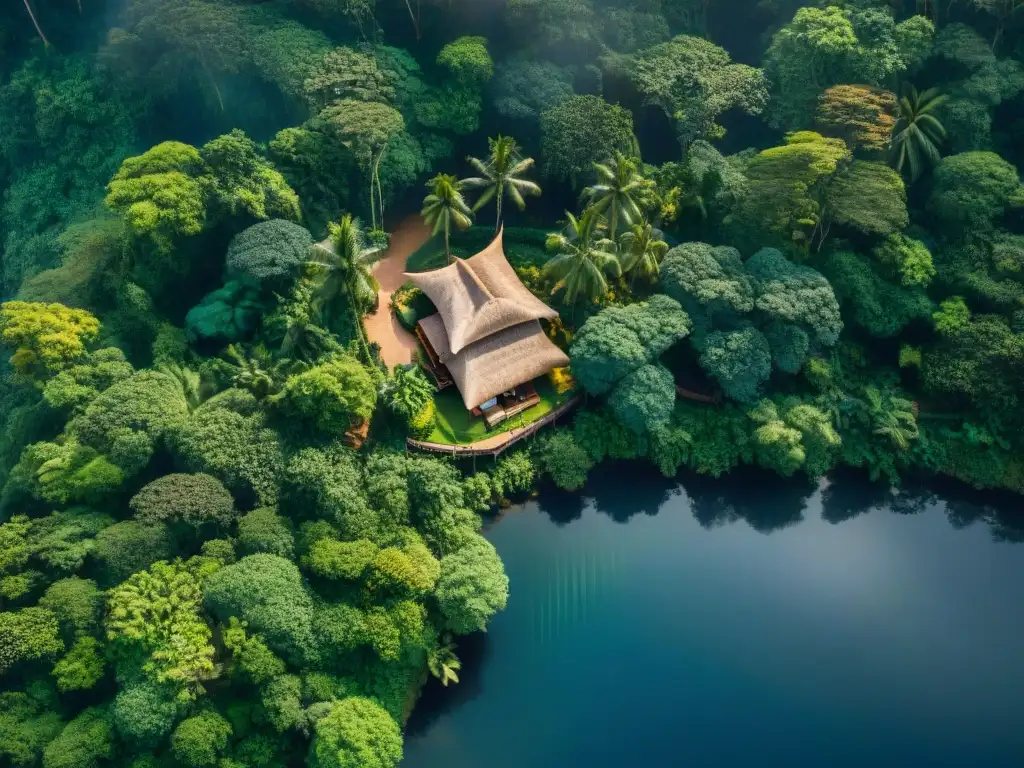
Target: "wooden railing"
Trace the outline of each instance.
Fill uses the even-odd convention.
[[[416,440],[407,438],[407,447],[419,450],[444,454],[454,457],[497,456],[520,441],[533,434],[543,427],[553,422],[576,406],[582,398],[577,395],[534,422],[523,427],[517,427],[503,433],[489,437],[475,443],[459,445],[443,444]]]

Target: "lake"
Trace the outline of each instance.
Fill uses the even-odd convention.
[[[603,465],[581,495],[544,492],[538,500],[509,509],[486,532],[503,558],[511,583],[509,605],[485,634],[463,639],[457,652],[463,660],[462,683],[445,689],[432,680],[409,724],[404,768],[561,768],[565,766],[691,766],[715,768],[765,766],[1020,768],[1024,763],[1024,545],[1024,521],[1014,500],[995,500],[945,486],[894,492],[846,474],[813,487],[756,473],[668,481],[633,465]]]

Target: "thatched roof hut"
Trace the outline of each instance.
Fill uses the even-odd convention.
[[[500,232],[493,242],[480,253],[466,260],[457,259],[449,266],[426,273],[412,273],[405,275],[432,300],[439,312],[420,321],[420,329],[441,363],[449,370],[468,410],[568,362],[566,355],[547,338],[540,326],[538,319],[557,317],[557,313],[538,299],[522,284],[504,255],[502,237]]]

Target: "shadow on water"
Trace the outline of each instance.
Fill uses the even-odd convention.
[[[459,674],[459,683],[446,687],[433,677],[429,679],[406,726],[406,734],[408,738],[415,738],[425,734],[443,717],[455,711],[476,699],[483,693],[482,678],[482,671],[485,667],[490,650],[489,636],[485,633],[478,632],[471,635],[459,637],[457,647],[457,654],[462,664]]]
[[[541,510],[546,513],[553,523],[559,526],[563,526],[581,518],[583,511],[587,504],[587,499],[582,492],[571,492],[562,490],[547,482],[540,492]]]
[[[609,462],[601,465],[599,471],[592,472],[587,484],[581,492],[566,492],[551,486],[543,489],[541,509],[557,525],[562,526],[579,519],[587,505],[592,503],[596,511],[623,525],[639,514],[654,516],[674,497],[684,495],[688,498],[693,515],[703,528],[712,528],[742,520],[761,533],[769,533],[800,522],[808,499],[818,486],[796,480],[782,478],[771,472],[757,468],[739,469],[720,479],[685,473],[676,478],[665,478],[652,465],[641,462]]]
[[[975,489],[948,478],[930,478],[927,482],[912,480],[897,488],[881,482],[871,482],[862,471],[844,468],[831,473],[822,495],[822,518],[836,525],[873,510],[886,510],[894,514],[908,515],[917,514],[936,506],[942,506],[949,522],[957,530],[976,524],[989,526],[995,541],[1024,543],[1024,510],[1018,496],[1010,493]]]
[[[843,467],[831,474],[822,494],[822,518],[829,523],[838,524],[854,518],[871,510],[891,506],[897,494],[887,483],[873,482],[863,472]]]
[[[591,474],[591,480],[584,490],[584,494],[592,499],[597,511],[608,516],[617,523],[624,524],[637,514],[655,516],[669,499],[682,493],[678,480],[663,477],[651,464],[638,462],[606,462]]]
[[[933,504],[937,494],[944,499],[947,518],[953,527],[959,529],[978,523],[988,526],[995,540],[1005,542],[1024,543],[1024,508],[1021,504],[1019,496],[1006,492],[979,491],[951,480],[941,479],[930,483],[927,491],[923,489],[918,491],[922,496],[930,493]]]
[[[766,534],[792,526],[802,521],[808,500],[818,487],[800,479],[784,479],[768,471],[756,468],[745,468],[718,479],[695,475],[682,478],[683,486],[690,500],[693,516],[702,527],[709,529],[743,520],[755,531]]]
[[[638,462],[608,462],[592,473],[582,492],[566,492],[549,485],[542,491],[540,508],[559,527],[579,519],[588,505],[622,525],[638,514],[655,516],[671,498],[685,494],[695,519],[704,528],[709,529],[744,521],[757,532],[768,534],[803,522],[810,499],[821,486],[821,517],[828,522],[836,525],[877,509],[900,515],[917,514],[937,505],[943,504],[950,524],[959,529],[977,523],[987,524],[998,541],[1024,542],[1024,508],[1013,494],[977,490],[952,480],[931,478],[927,483],[911,481],[900,487],[870,480],[864,472],[848,468],[836,469],[820,486],[801,477],[785,478],[757,467],[740,468],[721,478],[684,473],[677,478],[664,478],[653,466]]]

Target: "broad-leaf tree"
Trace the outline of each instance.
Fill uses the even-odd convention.
[[[720,138],[726,131],[717,121],[721,115],[734,108],[752,115],[760,114],[767,102],[768,95],[763,72],[748,65],[733,63],[727,51],[706,39],[683,35],[629,56],[619,57],[609,56],[606,63],[612,70],[621,69],[644,97],[646,102],[660,107],[674,124],[679,142],[684,154],[691,143],[698,138]]]
[[[620,151],[637,155],[632,114],[620,106],[610,104],[598,96],[584,95],[573,97],[543,112],[541,116],[541,147],[544,160],[543,173],[553,179],[568,180],[575,186],[580,175],[591,170],[595,162],[600,162]]]
[[[405,121],[401,113],[389,105],[352,99],[342,99],[325,108],[312,123],[314,128],[333,134],[350,151],[369,182],[371,228],[376,229],[383,226],[383,194],[380,178],[380,165],[388,146],[405,128]]]
[[[895,94],[884,89],[857,85],[836,85],[824,91],[818,102],[817,121],[824,131],[836,130],[853,152],[878,153],[886,151],[889,147],[896,121],[898,102]]]
[[[835,85],[851,83],[882,87],[897,77],[917,67],[930,53],[934,27],[924,16],[913,16],[897,24],[890,10],[873,7],[842,8],[831,5],[825,8],[805,7],[798,9],[791,21],[776,32],[765,55],[764,66],[772,98],[767,109],[769,122],[779,128],[793,130],[809,125],[822,92]]]

